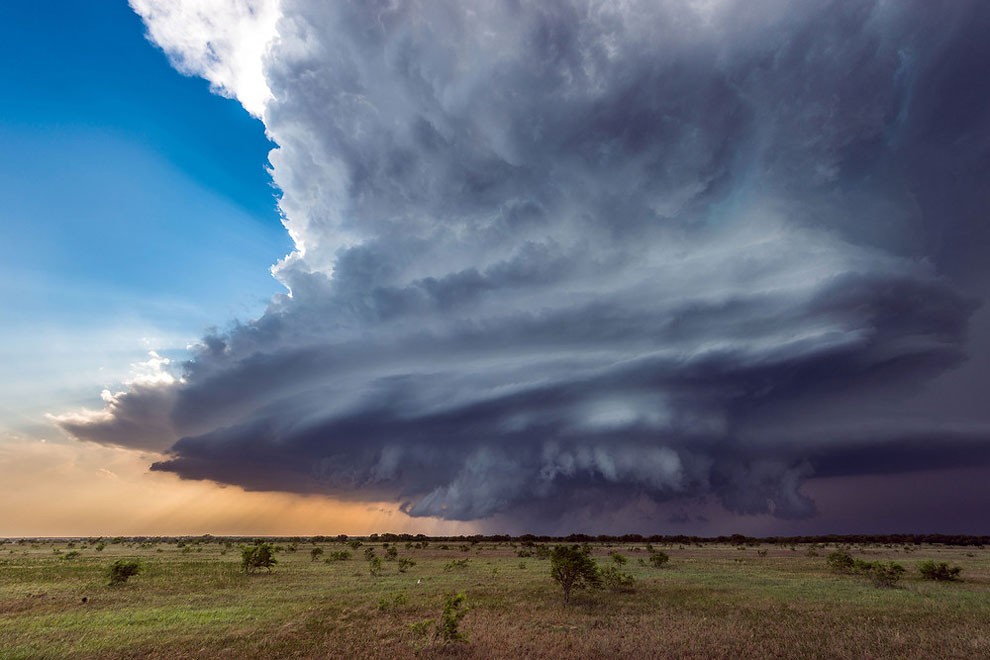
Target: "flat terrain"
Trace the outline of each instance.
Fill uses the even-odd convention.
[[[445,544],[435,541],[423,549],[397,542],[398,556],[416,562],[403,574],[395,561],[383,561],[384,574],[372,577],[363,553],[369,545],[384,559],[383,544],[366,542],[356,550],[337,542],[317,543],[325,554],[311,561],[312,542],[277,543],[282,549],[272,573],[242,573],[239,546],[225,547],[224,540],[108,544],[100,551],[92,541],[0,543],[0,658],[373,657],[623,657],[724,658],[781,657],[822,658],[990,658],[990,548],[933,546],[847,546],[854,558],[897,561],[907,570],[898,588],[876,588],[859,576],[830,572],[825,561],[833,546],[656,545],[671,557],[663,569],[649,566],[645,545],[591,545],[600,566],[613,565],[609,552],[620,552],[629,561],[619,568],[635,577],[635,592],[599,590],[576,591],[569,606],[563,605],[561,588],[551,579],[549,560],[518,556],[534,550],[514,543]],[[446,593],[465,592],[469,609],[459,628],[469,641],[443,646],[415,633],[411,624],[439,617]],[[961,582],[923,582],[916,565],[927,558],[963,567]],[[122,586],[108,587],[107,567],[119,558],[140,558],[145,570]],[[351,550],[350,560],[325,562],[331,551]]]

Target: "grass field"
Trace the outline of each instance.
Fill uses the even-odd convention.
[[[511,543],[446,544],[433,542],[423,549],[395,543],[400,556],[417,562],[402,574],[395,561],[384,561],[384,574],[372,577],[362,553],[370,545],[384,559],[383,545],[365,542],[347,561],[324,562],[331,551],[351,550],[340,542],[319,543],[325,554],[311,561],[312,543],[299,542],[294,552],[282,542],[273,573],[244,574],[238,546],[225,547],[223,538],[179,545],[175,543],[109,543],[99,552],[92,543],[34,541],[0,544],[0,658],[373,657],[635,657],[718,658],[785,657],[818,658],[990,658],[990,548],[930,546],[849,546],[854,558],[897,561],[908,570],[897,589],[876,588],[859,576],[829,572],[824,559],[833,548],[814,545],[782,546],[656,546],[670,555],[670,562],[659,570],[640,560],[649,556],[643,545],[592,545],[594,557],[603,567],[614,562],[608,552],[620,552],[629,560],[621,569],[635,577],[635,592],[596,590],[578,591],[565,607],[560,587],[551,579],[549,560],[517,556],[525,548]],[[459,628],[469,641],[443,646],[417,634],[411,624],[439,617],[446,593],[465,592],[469,609]],[[961,582],[923,582],[915,566],[927,558],[962,566]],[[140,558],[145,570],[122,586],[108,587],[107,568],[119,558]]]

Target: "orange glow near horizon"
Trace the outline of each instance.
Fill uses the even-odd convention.
[[[0,443],[0,537],[231,535],[360,535],[383,532],[440,535],[472,534],[478,530],[474,524],[408,517],[392,502],[356,502],[281,493],[249,492],[237,487],[221,486],[211,482],[181,480],[173,475],[147,470],[157,455],[72,441],[47,442],[16,439]]]

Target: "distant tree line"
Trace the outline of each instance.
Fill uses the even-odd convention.
[[[0,543],[33,543],[78,541],[83,540],[90,543],[104,542],[109,544],[130,543],[183,543],[190,544],[227,543],[241,544],[284,543],[288,544],[348,542],[388,543],[407,542],[447,543],[451,544],[512,543],[527,545],[538,543],[664,544],[668,545],[713,544],[755,545],[760,544],[792,545],[801,544],[835,544],[854,545],[871,544],[892,545],[921,544],[967,546],[979,546],[990,545],[990,536],[933,534],[823,535],[751,537],[739,534],[710,537],[682,535],[644,535],[640,534],[608,535],[573,534],[566,536],[556,536],[525,534],[517,536],[505,535],[433,536],[419,534],[401,534],[383,533],[364,536],[335,535],[331,536],[215,536],[211,535],[191,536],[75,537],[32,537],[0,539]]]

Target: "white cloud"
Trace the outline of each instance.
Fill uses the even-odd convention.
[[[201,76],[210,82],[216,92],[238,100],[253,115],[261,117],[272,96],[264,74],[265,59],[275,34],[279,14],[279,0],[130,0],[131,7],[144,19],[150,38],[166,52],[175,67],[184,74]]]

